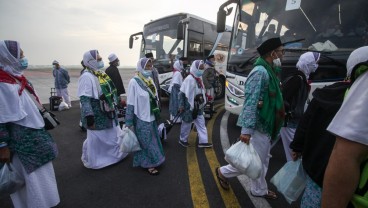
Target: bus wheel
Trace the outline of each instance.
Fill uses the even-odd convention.
[[[218,77],[220,76],[216,77],[215,84],[215,99],[219,99],[224,97],[225,93],[225,79],[222,77]]]

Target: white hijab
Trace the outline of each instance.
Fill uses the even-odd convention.
[[[23,73],[20,62],[19,63],[20,55],[20,46],[18,42],[14,41],[4,40],[6,41],[0,41],[0,67],[5,71],[14,76],[21,76]],[[8,49],[8,47],[11,48],[11,53]]]
[[[198,94],[202,93],[204,99],[206,99],[205,95],[205,91],[204,88],[199,88],[196,79],[192,76],[194,76],[197,78],[199,78],[202,83],[202,87],[203,86],[203,82],[201,77],[197,77],[196,73],[199,69],[200,71],[199,66],[204,63],[203,62],[202,60],[195,60],[192,64],[190,69],[190,73],[193,75],[188,75],[183,82],[183,83],[181,86],[180,91],[184,93],[190,105],[190,110],[193,110],[194,106],[194,97]]]
[[[155,120],[155,118],[153,114],[151,114],[150,107],[150,97],[148,92],[139,85],[135,78],[132,78],[129,83],[128,87],[127,98],[127,104],[130,105],[134,106],[134,113],[139,119],[147,122],[151,122]],[[146,65],[150,59],[148,58],[142,58],[137,62],[137,66],[136,70],[139,74],[140,73],[145,69]],[[151,79],[151,77],[147,78],[145,79]],[[134,77],[138,77],[137,75]]]
[[[179,72],[183,72],[181,71],[185,68],[184,67],[181,61],[179,60],[178,60],[174,62],[173,68],[179,71]]]
[[[178,71],[174,71],[173,75],[168,91],[171,92],[172,88],[174,85],[175,84],[179,84],[177,85],[181,86],[183,81],[183,77],[181,73],[182,72],[184,68],[180,60],[176,60],[178,61],[175,61],[173,68]]]
[[[347,76],[350,77],[353,69],[356,65],[360,63],[367,62],[368,60],[368,46],[363,46],[365,47],[361,47],[353,51],[350,55],[347,61],[346,68],[347,66]]]
[[[317,61],[318,61],[320,57],[320,53],[314,52],[307,52],[303,54],[302,54],[299,59],[296,65],[297,68],[304,73],[307,79],[308,79],[310,74],[314,72],[315,72],[318,67]]]
[[[0,82],[0,123],[6,123],[11,122],[23,126],[36,129],[40,129],[44,126],[44,122],[42,117],[36,105],[30,96],[31,94],[26,92],[26,88],[20,96],[18,92],[20,88],[20,84],[12,84]],[[20,47],[18,42],[14,41],[0,41],[0,68],[6,72],[14,76],[21,76],[23,73],[19,60],[20,58]]]
[[[96,99],[99,99],[99,96],[102,95],[102,91],[99,83],[98,78],[90,73],[84,72],[81,76],[78,81],[78,89],[77,93],[78,97],[84,96],[89,97]],[[91,50],[86,52],[85,52],[83,56],[83,62],[85,66],[92,70],[97,71],[98,69],[98,65],[97,60],[98,50]]]
[[[85,66],[93,70],[98,70],[97,55],[99,54],[98,50],[92,50],[85,52],[83,56],[83,62]]]

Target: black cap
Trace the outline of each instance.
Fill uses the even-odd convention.
[[[145,57],[148,58],[153,58],[153,53],[150,52],[150,53],[145,54]]]
[[[208,56],[206,59],[208,60],[214,58],[214,57],[213,53],[212,55]]]
[[[278,37],[276,38],[271,38],[263,42],[257,49],[258,53],[262,56],[271,51],[274,50],[283,45],[280,38]]]

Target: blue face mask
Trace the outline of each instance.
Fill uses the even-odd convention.
[[[148,77],[152,76],[152,71],[150,70],[144,70],[140,73],[146,78],[148,78]]]
[[[97,68],[100,69],[104,67],[104,62],[102,61],[98,61],[97,64],[98,64]]]
[[[198,77],[202,76],[204,71],[205,70],[197,70],[196,74],[197,76]]]
[[[28,59],[24,57],[20,59],[19,62],[21,66],[21,69],[24,70],[28,67]]]

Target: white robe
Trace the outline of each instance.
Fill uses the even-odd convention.
[[[83,142],[82,155],[81,160],[86,168],[99,169],[116,163],[125,158],[129,154],[120,152],[119,136],[121,132],[120,126],[115,126],[115,121],[112,120],[113,124],[112,128],[100,130],[93,130],[87,129],[87,139]],[[78,96],[85,96],[90,97],[95,99],[99,99],[99,97],[102,93],[101,88],[96,77],[88,72],[84,72],[79,80],[78,92]]]
[[[134,77],[132,78],[129,83],[128,89],[127,104],[130,105],[134,106],[134,114],[141,120],[147,122],[151,122],[155,120],[155,118],[153,114],[151,114],[150,107],[150,100],[149,93],[143,89],[142,88],[137,82]]]

